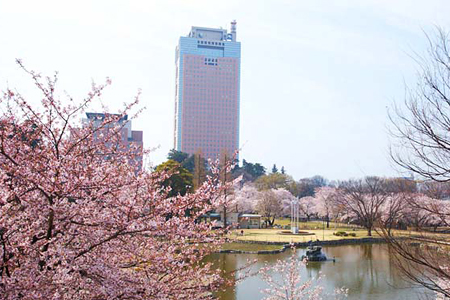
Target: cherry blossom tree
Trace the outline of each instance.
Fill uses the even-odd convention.
[[[260,193],[254,185],[250,183],[245,183],[240,190],[237,186],[234,193],[234,203],[237,212],[242,213],[253,213],[256,208],[256,204],[260,196]]]
[[[336,219],[340,212],[339,206],[336,203],[336,197],[338,197],[338,190],[335,188],[326,186],[316,189],[315,196],[317,204],[316,208],[318,215],[326,219],[327,224],[327,228],[329,228],[330,219]]]
[[[281,204],[282,208],[282,215],[290,215],[291,211],[291,202],[297,198],[289,191],[283,188],[279,188],[281,189],[272,189],[272,190],[275,194]]]
[[[367,229],[368,236],[372,236],[372,231],[381,214],[382,208],[389,195],[386,191],[383,179],[378,177],[368,177],[358,180],[350,180],[345,182],[341,182],[339,188],[340,192],[339,196],[335,197],[336,204],[348,212],[348,215],[352,217],[363,226]]]
[[[309,220],[310,222],[311,217],[317,214],[317,209],[318,204],[317,199],[311,196],[308,196],[300,198],[299,205],[300,210],[306,217],[308,222]]]
[[[222,220],[228,218],[227,222],[227,226],[237,226],[236,222],[231,225],[230,220],[239,221],[234,219],[232,214],[237,213],[250,213],[254,212],[257,202],[260,197],[260,192],[250,183],[245,183],[242,187],[241,182],[241,175],[239,177],[230,182],[229,185],[230,187],[225,191],[222,194],[219,201],[215,202],[219,204],[214,206],[215,211],[221,214]],[[225,227],[223,220],[219,224]]]
[[[408,213],[408,195],[404,193],[394,193],[389,196],[383,204],[381,208],[380,221],[382,227],[385,228],[387,233],[391,236],[391,231],[396,225],[398,228],[401,223],[407,224],[407,222],[405,218]]]
[[[216,249],[220,241],[207,223],[197,222],[198,217],[210,210],[219,198],[222,188],[219,182],[216,170],[195,193],[166,198],[170,188],[164,189],[161,184],[170,174],[138,170],[130,163],[136,155],[144,155],[142,149],[126,149],[120,146],[120,126],[116,126],[118,118],[131,113],[138,103],[138,97],[121,111],[118,117],[111,115],[95,126],[79,127],[78,119],[102,93],[109,81],[104,85],[94,85],[86,97],[79,103],[70,98],[62,100],[56,93],[57,77],[48,78],[23,68],[32,78],[41,95],[40,105],[32,105],[16,90],[8,89],[4,92],[0,103],[3,113],[0,118],[0,293],[2,299],[209,299],[213,291],[223,284],[220,273],[201,261],[204,257]]]
[[[234,190],[222,203],[226,202],[226,206],[230,212],[245,213],[249,213],[258,212],[262,214],[265,219],[267,225],[272,226],[275,218],[284,215],[286,203],[295,197],[288,191],[284,189],[273,189],[261,191],[257,189],[255,185],[247,182],[241,187],[238,177],[234,184]],[[223,205],[216,208],[217,212],[223,212]]]
[[[419,231],[426,229],[426,227],[432,227],[441,225],[446,226],[448,223],[449,219],[447,216],[449,212],[449,204],[447,201],[443,200],[434,199],[422,194],[415,194],[407,199],[407,204],[404,210],[404,218],[408,225],[414,228],[414,230]]]
[[[281,203],[281,199],[277,197],[277,194],[272,190],[265,190],[260,192],[260,196],[256,205],[256,211],[262,215],[267,226],[273,226],[276,217],[282,216],[283,210]]]

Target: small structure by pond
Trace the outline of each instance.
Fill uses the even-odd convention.
[[[226,225],[232,228],[253,229],[257,229],[261,228],[261,215],[255,214],[247,214],[232,212],[228,212],[226,215]],[[224,227],[224,221],[225,217],[223,212],[219,213],[212,211],[205,214],[200,217],[199,220],[205,222],[215,222],[215,227],[220,228]]]
[[[261,215],[253,214],[241,214],[239,217],[239,228],[253,229],[257,228],[261,228]]]

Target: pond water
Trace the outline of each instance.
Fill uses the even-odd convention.
[[[324,276],[320,282],[326,292],[331,292],[340,287],[345,287],[349,289],[348,299],[426,299],[434,295],[421,288],[413,285],[403,280],[401,274],[396,268],[390,256],[387,246],[382,244],[363,244],[361,245],[329,246],[322,249],[328,258],[336,257],[336,262],[331,261],[321,262],[310,262],[302,271],[301,277],[306,280],[320,276]],[[259,255],[247,254],[215,254],[208,259],[216,264],[216,266],[228,271],[244,266],[247,261],[256,259],[257,263],[252,268],[261,268],[266,261],[270,264],[274,264],[277,259],[287,259],[291,254],[291,250],[280,254]],[[222,300],[254,300],[263,299],[264,295],[260,291],[268,286],[257,276],[245,279],[234,288],[231,288],[217,296]],[[304,254],[307,249],[298,249],[296,255],[300,256]]]

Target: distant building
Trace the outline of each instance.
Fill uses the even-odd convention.
[[[257,228],[261,228],[261,215],[255,214],[240,214],[239,217],[239,227],[242,228],[252,229]]]
[[[246,214],[234,212],[228,212],[227,215],[227,226],[231,226],[232,228],[253,229],[257,228],[261,228],[261,215],[255,214]],[[223,211],[220,215],[220,219],[217,223],[218,227],[223,227],[224,220],[224,216]]]
[[[143,131],[136,131],[132,130],[132,121],[128,120],[128,116],[126,114],[116,122],[107,127],[113,128],[118,125],[121,127],[121,143],[124,149],[128,149],[132,148],[136,149],[138,153],[133,162],[136,166],[137,170],[142,170],[143,160],[142,154],[143,146]],[[115,116],[117,117],[121,115],[116,114],[94,113],[88,112],[82,122],[84,127],[92,124],[93,127],[97,127],[101,125],[104,121],[107,116]],[[107,143],[110,141],[104,141]]]
[[[236,40],[236,22],[232,21],[230,34],[226,29],[221,29],[198,27],[193,27],[188,35],[180,37],[176,52],[176,78],[175,111],[174,146],[176,150],[192,154],[201,152],[204,158],[216,159],[224,153],[231,155],[239,148],[239,121],[240,99],[240,67],[241,45]]]

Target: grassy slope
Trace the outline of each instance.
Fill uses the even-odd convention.
[[[270,251],[274,250],[278,250],[282,248],[282,246],[280,245],[274,245],[258,244],[242,243],[238,243],[230,242],[232,243],[227,243],[223,245],[222,246],[222,250],[230,250],[251,251],[255,251],[270,250]]]

